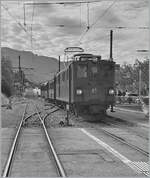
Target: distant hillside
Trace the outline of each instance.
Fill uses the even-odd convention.
[[[10,48],[2,47],[1,50],[1,56],[3,56],[11,60],[12,62],[13,67],[18,67],[19,60],[19,56],[20,54],[21,62],[21,67],[30,68],[34,68],[34,70],[24,70],[25,73],[27,78],[31,81],[38,83],[43,81],[50,80],[53,76],[56,71],[58,71],[58,60],[55,58],[43,56],[39,56],[34,54],[31,52],[27,51],[23,51],[15,50]],[[61,69],[63,68],[63,64],[61,62]]]

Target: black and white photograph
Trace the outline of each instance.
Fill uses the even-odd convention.
[[[122,177],[149,177],[149,126],[149,64],[150,52],[149,45],[150,37],[149,0],[1,0],[1,177]]]

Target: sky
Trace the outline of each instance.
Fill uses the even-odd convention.
[[[136,58],[142,61],[148,56],[148,53],[143,52],[139,52],[136,50],[145,50],[149,49],[149,24],[149,4],[148,0],[113,0],[115,1],[107,0],[88,0],[91,3],[61,4],[43,4],[48,2],[60,2],[64,0],[23,1],[18,0],[16,1],[7,1],[1,0],[1,47],[8,47],[19,50],[30,51],[36,54],[46,56],[58,58],[59,54],[63,60],[64,49],[71,46],[78,46],[83,48],[86,53],[90,53],[102,56],[102,59],[109,59],[110,51],[110,30],[113,30],[113,58],[115,62],[121,64],[128,63],[133,64]],[[42,4],[32,4],[32,3],[42,2]],[[75,1],[73,0],[65,0],[66,3],[68,1]],[[121,29],[116,27],[127,27]],[[143,27],[147,27],[144,30]],[[80,0],[83,1],[88,1],[86,0]]]

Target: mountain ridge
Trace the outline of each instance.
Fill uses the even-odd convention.
[[[4,57],[5,59],[9,59],[12,63],[13,68],[16,68],[16,71],[19,66],[19,57],[20,55],[20,60],[21,66],[25,74],[27,79],[33,82],[38,83],[39,83],[52,79],[54,75],[58,70],[58,67],[59,63],[57,59],[53,57],[42,56],[35,54],[30,51],[23,51],[10,48],[6,47],[2,47],[1,50],[1,57]],[[63,64],[61,61],[61,69],[63,69]],[[34,68],[33,70],[29,69],[23,69],[26,68]]]

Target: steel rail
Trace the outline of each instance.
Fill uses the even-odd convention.
[[[52,143],[51,138],[50,138],[45,125],[44,121],[41,117],[39,113],[36,104],[35,106],[36,110],[41,122],[43,126],[44,131],[48,142],[51,150],[53,154],[57,167],[58,170],[61,177],[66,177],[66,175],[62,165],[58,157],[55,149]]]
[[[37,116],[37,112],[33,113],[26,117],[24,120],[25,121],[31,117],[35,116],[36,114]],[[46,110],[54,108],[53,107],[49,108],[44,109]],[[53,111],[49,113],[47,113],[48,115],[52,113]],[[39,111],[39,115],[41,112],[43,111]],[[59,110],[58,108],[56,111]],[[54,105],[54,107],[55,107],[55,106]]]
[[[45,123],[45,119],[51,114],[61,109],[58,108],[53,111],[51,111],[51,112],[46,114],[43,118],[44,123]]]
[[[140,134],[135,130],[134,131],[131,127],[130,129],[128,128],[130,131],[136,133],[134,134],[138,134],[138,136],[139,136],[147,140],[149,140],[149,138],[145,136],[142,135],[144,134]],[[127,123],[135,125],[137,128],[138,124],[133,122],[127,121]],[[112,123],[111,124],[111,125],[116,127],[116,126],[120,128],[120,125]],[[125,119],[124,121],[126,121]],[[117,123],[117,122],[116,121],[116,123]]]
[[[17,130],[17,132],[14,139],[13,144],[12,144],[10,152],[6,163],[2,177],[8,177],[10,172],[11,165],[14,154],[16,149],[17,143],[21,129],[24,119],[27,108],[27,105],[29,104],[26,104],[23,114],[21,121]]]
[[[106,134],[119,141],[122,143],[123,143],[134,149],[139,152],[143,154],[148,157],[149,155],[149,153],[142,149],[128,142],[123,140],[120,138],[119,138],[113,134],[109,132],[104,129],[100,128],[100,130],[101,130]]]
[[[106,121],[110,122],[109,124],[116,127],[117,125],[117,128],[121,128],[121,125],[118,124],[122,121],[124,122],[124,121],[128,124],[132,126],[132,125],[137,127],[140,128],[140,126],[137,122],[125,120],[126,119],[112,117],[107,115],[108,120],[106,119],[107,120],[103,120],[105,124],[106,123],[108,125]],[[138,131],[133,129],[134,128],[128,127],[127,129],[132,132],[136,134],[142,138],[147,139],[145,140],[149,140],[149,138],[145,135],[142,134],[144,133],[139,133]],[[113,123],[111,122],[112,120],[112,119],[116,119],[114,120],[113,121],[115,122]],[[120,120],[120,121],[115,120],[118,119]]]

